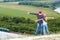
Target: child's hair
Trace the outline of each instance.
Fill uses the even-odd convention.
[[[46,18],[46,14],[43,14],[44,18]]]

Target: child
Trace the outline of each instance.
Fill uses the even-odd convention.
[[[46,35],[44,34],[51,34],[49,32],[47,23],[46,14],[43,14],[44,18],[46,21],[46,23],[43,19],[43,25],[42,30],[43,30],[42,34]]]

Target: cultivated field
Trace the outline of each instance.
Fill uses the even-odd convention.
[[[11,3],[0,3],[0,16],[3,16],[7,15],[5,16],[17,17],[23,17],[36,19],[36,17],[32,15],[28,15],[27,13],[29,12],[33,12],[37,13],[37,10],[40,9],[44,12],[42,13],[46,13],[48,17],[56,17],[57,16],[58,18],[59,15],[51,9],[49,8],[36,7],[32,6],[22,5],[18,5],[17,3],[13,3],[9,2]]]

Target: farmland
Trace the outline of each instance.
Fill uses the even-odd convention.
[[[59,16],[57,13],[52,10],[53,9],[48,8],[36,7],[32,6],[20,5],[15,5],[11,3],[12,4],[8,3],[10,4],[6,3],[8,4],[0,4],[0,16],[5,15],[10,16],[14,17],[12,16],[17,17],[26,17],[27,19],[27,17],[31,18],[35,18],[35,16],[30,15],[26,14],[29,12],[33,12],[37,13],[37,10],[40,9],[44,12],[42,13],[44,13],[48,14],[46,15],[50,17],[53,16],[54,17],[56,16],[54,15]]]

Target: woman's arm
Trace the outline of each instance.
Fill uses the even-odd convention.
[[[32,12],[28,12],[28,14],[37,15],[37,13]]]

